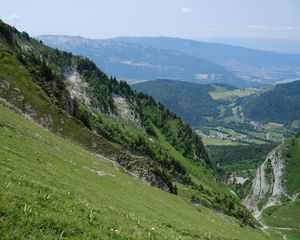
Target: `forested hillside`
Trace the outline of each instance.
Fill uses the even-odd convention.
[[[210,96],[209,92],[216,89],[211,85],[199,85],[195,84],[176,81],[166,80],[159,80],[157,81],[149,81],[136,84],[132,85],[135,90],[146,93],[155,97],[156,100],[163,103],[170,109],[175,112],[180,116],[184,118],[187,122],[193,125],[199,125],[202,123],[207,122],[205,118],[210,117],[217,118],[219,114],[218,106],[223,104],[230,103],[227,101],[216,101]],[[230,86],[224,85],[230,89],[234,88]],[[222,86],[221,84],[218,86]]]
[[[243,104],[243,111],[246,117],[258,121],[266,122],[271,121],[275,121],[283,123],[287,123],[296,120],[300,119],[300,94],[299,96],[300,88],[300,81],[294,81],[294,82],[276,85],[272,90],[251,98],[247,99]]]

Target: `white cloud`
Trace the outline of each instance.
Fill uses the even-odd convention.
[[[189,8],[185,7],[184,6],[181,10],[182,13],[187,14],[191,13],[193,11]]]
[[[11,14],[10,16],[2,18],[6,21],[10,21],[8,22],[14,21],[20,18],[20,16],[16,14]]]

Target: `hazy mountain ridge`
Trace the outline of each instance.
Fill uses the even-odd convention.
[[[161,49],[150,46],[116,41],[114,39],[108,40],[92,40],[79,37],[59,36],[39,36],[38,38],[50,46],[86,56],[92,59],[98,66],[109,74],[115,75],[119,78],[124,79],[128,81],[155,80],[160,78],[201,83],[223,82],[242,87],[252,86],[257,84],[241,80],[237,77],[222,67],[211,62],[186,53],[181,52],[176,49]]]
[[[144,45],[147,45],[162,49],[175,49],[182,52],[205,59],[220,65],[226,68],[244,80],[250,80],[268,83],[274,83],[276,82],[299,77],[300,55],[294,54],[273,53],[273,52],[252,49],[218,43],[204,42],[178,38],[158,37],[120,37],[111,39],[118,42],[126,42]]]
[[[211,38],[206,40],[206,41],[218,43],[222,43],[237,46],[265,51],[277,52],[278,53],[299,54],[300,54],[300,42],[298,39],[270,38],[253,38],[233,37],[229,37],[227,38]]]

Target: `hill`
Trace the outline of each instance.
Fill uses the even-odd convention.
[[[157,80],[133,84],[132,86],[135,90],[152,95],[156,100],[161,102],[184,119],[190,124],[195,127],[212,126],[220,126],[240,129],[242,127],[246,130],[253,127],[243,118],[240,106],[241,99],[246,99],[250,96],[255,96],[259,93],[267,90],[270,88],[253,89],[255,88],[245,89],[239,89],[227,84],[217,84],[201,85],[193,83],[186,83],[177,81],[165,80]]]
[[[200,83],[223,82],[242,87],[252,86],[252,82],[242,81],[224,68],[211,62],[176,50],[166,49],[160,49],[149,46],[122,42],[118,42],[110,40],[93,40],[80,37],[60,36],[41,36],[37,37],[46,44],[57,49],[68,51],[88,57],[95,62],[97,66],[109,74],[130,82],[145,80],[168,79]]]
[[[300,111],[299,92],[300,81],[296,81],[289,83],[279,84],[274,87],[239,89],[229,85],[223,84],[200,85],[192,83],[187,83],[164,80],[157,80],[133,84],[132,87],[136,90],[152,95],[159,101],[165,104],[169,108],[195,127],[204,126],[209,126],[233,128],[234,130],[255,131],[259,128],[264,128],[272,131],[272,124],[278,125],[286,127],[285,131],[288,135],[291,130],[299,128]]]
[[[300,80],[289,83],[281,84],[276,85],[272,90],[265,92],[257,96],[250,97],[249,99],[246,99],[242,105],[245,117],[258,121],[265,122],[274,121],[284,123],[290,123],[300,119],[300,98],[299,94],[300,90]]]
[[[300,55],[294,54],[283,54],[270,52],[234,46],[225,44],[204,42],[185,39],[162,37],[121,37],[112,39],[110,39],[119,42],[124,42],[149,46],[161,49],[170,49],[182,52],[207,60],[224,67],[228,70],[231,71],[241,79],[261,82],[266,83],[272,83],[279,82],[290,79],[295,79],[299,77],[299,71]]]
[[[1,135],[1,178],[5,182],[0,206],[1,220],[1,233],[6,239],[43,237],[50,239],[59,237],[80,238],[138,238],[142,239],[147,235],[150,239],[170,236],[167,229],[174,229],[170,221],[173,210],[168,207],[163,221],[160,216],[164,211],[157,207],[158,201],[161,206],[173,206],[175,210],[188,208],[195,211],[194,204],[202,206],[210,217],[229,218],[223,214],[234,216],[237,222],[237,228],[232,234],[213,232],[179,230],[185,239],[208,236],[213,239],[231,239],[234,234],[249,236],[262,240],[266,237],[252,228],[238,226],[255,226],[255,222],[249,213],[224,185],[216,180],[214,175],[215,165],[209,158],[201,140],[184,121],[148,95],[134,92],[125,82],[120,82],[99,70],[94,63],[86,58],[52,49],[0,21],[0,65]],[[125,220],[132,215],[132,211],[140,212],[141,222],[150,210],[154,214],[136,231],[124,224]],[[155,237],[145,228],[146,224],[154,233],[157,225],[163,230]],[[182,229],[190,228],[190,223],[182,223],[186,216],[180,215]],[[108,165],[103,159],[117,166],[117,170]],[[125,186],[127,179],[138,182]],[[153,194],[157,196],[157,204],[151,201]],[[167,200],[172,198],[180,201],[174,204]],[[12,110],[26,118],[16,115]],[[189,211],[183,211],[191,217]],[[216,209],[217,213],[208,209]],[[140,218],[134,220],[135,225]],[[153,189],[150,185],[160,189]]]
[[[229,103],[229,101],[223,100],[218,101],[213,99],[209,93],[215,90],[216,86],[222,87],[222,85],[202,85],[195,84],[176,81],[166,80],[159,80],[155,81],[149,81],[136,84],[132,84],[133,89],[146,93],[154,97],[158,101],[163,103],[170,109],[186,120],[190,124],[195,126],[200,125],[207,122],[206,118],[217,118],[219,115],[218,105],[227,104]],[[234,89],[234,87],[227,85],[223,85],[227,89]]]

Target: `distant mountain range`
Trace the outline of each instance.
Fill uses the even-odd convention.
[[[272,84],[280,82],[287,82],[298,78],[300,70],[300,55],[275,53],[244,48],[223,44],[202,42],[184,39],[161,37],[122,37],[103,40],[93,40],[80,37],[60,36],[39,36],[38,38],[48,45],[63,50],[86,56],[92,59],[98,66],[109,74],[125,80],[131,83],[146,80],[167,79],[185,81],[207,84],[208,83],[227,83],[241,88],[261,86],[262,83]]]
[[[253,38],[233,37],[229,37],[227,38],[214,38],[206,39],[205,41],[228,44],[236,46],[261,50],[274,52],[283,53],[300,54],[300,39],[283,39],[261,38]]]
[[[274,83],[287,81],[299,78],[300,64],[300,55],[294,54],[286,54],[257,50],[218,43],[204,42],[177,38],[159,37],[119,37],[119,38],[110,39],[117,42],[124,42],[150,46],[161,49],[171,49],[183,52],[207,60],[224,67],[228,70],[233,72],[237,76],[244,80],[256,81],[266,83]]]
[[[155,80],[160,78],[194,82],[200,83],[225,82],[242,87],[246,87],[254,85],[249,82],[242,81],[228,70],[221,66],[195,56],[171,49],[161,49],[150,46],[124,42],[120,42],[113,40],[92,40],[79,37],[57,36],[40,36],[38,38],[48,45],[52,47],[78,54],[88,57],[94,61],[99,67],[110,75],[132,82],[144,80]]]

